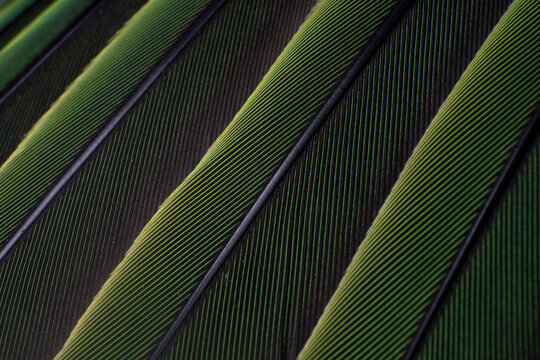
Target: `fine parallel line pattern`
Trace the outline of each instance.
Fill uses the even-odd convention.
[[[33,126],[60,96],[68,86],[84,69],[91,61],[107,44],[130,17],[145,4],[147,0],[120,0],[118,1],[107,1],[99,7],[92,17],[88,19],[45,60],[41,62],[39,68],[32,72],[0,106],[0,157],[0,163],[4,162],[16,148]]]
[[[530,120],[530,116],[540,99],[540,70],[537,66],[540,42],[536,35],[540,26],[540,4],[534,1],[516,0],[512,4],[471,63],[427,130],[364,239],[340,284],[300,355],[301,359],[324,358],[398,358],[404,356],[428,308],[492,188]],[[378,340],[384,335],[384,343]]]
[[[415,3],[321,128],[257,217],[211,285],[186,320],[166,357],[170,359],[189,358],[193,353],[203,358],[287,359],[296,357],[310,334],[369,226],[372,222],[421,136],[474,55],[508,6],[510,1],[493,1],[481,4],[455,0],[451,1],[424,1]]]
[[[110,274],[122,259],[136,237],[162,203],[198,163],[208,149],[245,102],[315,5],[313,0],[284,0],[269,2],[265,0],[235,0],[226,5],[191,44],[179,55],[59,194],[23,236],[17,247],[0,266],[0,292],[5,295],[0,300],[0,306],[8,315],[0,318],[0,332],[10,335],[0,339],[0,358],[18,359],[51,358],[57,354],[80,318]],[[107,337],[115,346],[93,347],[93,351],[109,351],[103,358],[122,347],[131,359],[138,348],[132,342],[155,349],[157,342],[143,343],[123,332],[125,337]],[[87,357],[99,357],[94,352]]]
[[[527,154],[525,160],[516,175],[491,221],[480,238],[456,285],[437,318],[435,325],[427,335],[418,358],[423,359],[493,359],[537,359],[540,355],[540,270],[538,260],[540,256],[540,248],[538,242],[540,235],[540,166],[540,138],[537,133],[536,142]]]
[[[151,359],[158,359],[186,317],[193,308],[213,278],[223,265],[236,244],[246,231],[286,174],[322,124],[327,119],[329,114],[347,91],[359,73],[366,65],[374,54],[384,41],[395,25],[402,17],[412,1],[402,1],[392,12],[377,31],[375,35],[365,47],[359,56],[318,113],[314,117],[310,124],[291,150],[247,213],[222,250],[189,299],[154,353]]]
[[[529,149],[531,143],[535,141],[539,134],[540,116],[540,108],[538,108],[532,116],[530,122],[508,160],[498,179],[478,214],[470,231],[463,243],[444,279],[427,312],[425,317],[422,321],[418,330],[405,357],[408,360],[416,357],[419,347],[423,340],[436,315],[445,299],[450,288],[458,276],[462,266],[473,246],[480,236],[483,228],[493,215],[495,209],[506,192],[509,183],[516,175],[517,168],[520,166]]]
[[[50,48],[44,50],[37,60],[32,63],[28,68],[18,74],[18,77],[14,79],[10,85],[0,92],[0,106],[4,106],[4,102],[34,73],[66,42],[93,16],[96,15],[101,6],[107,1],[105,0],[100,0],[94,2],[91,6],[68,26],[64,30],[58,37],[49,47]]]
[[[124,259],[109,278],[75,328],[58,358],[76,357],[94,351],[111,356],[126,351],[122,344],[96,349],[94,341],[102,343],[111,338],[111,334],[123,333],[126,338],[136,339],[140,336],[150,339],[148,343],[142,343],[133,348],[134,356],[150,356],[146,351],[155,349],[150,342],[162,338],[183,306],[277,169],[358,56],[397,3],[393,1],[368,0],[357,2],[325,0],[318,4],[261,82],[219,138],[215,141],[201,161],[163,204],[135,241]],[[338,62],[333,58],[339,53]]]
[[[191,28],[171,49],[156,65],[152,71],[148,76],[134,91],[125,101],[104,127],[65,171],[57,182],[55,182],[43,198],[15,232],[13,236],[9,238],[0,252],[0,262],[3,260],[27,230],[34,222],[79,169],[88,159],[107,137],[111,132],[143,95],[169,65],[207,23],[227,0],[220,0],[214,2],[193,24]]]
[[[34,20],[2,48],[0,50],[0,68],[2,68],[2,72],[0,72],[0,93],[3,93],[25,70],[29,66],[38,59],[41,53],[54,44],[59,36],[76,21],[87,11],[100,0],[82,0],[78,1],[64,0],[57,0],[48,7]]]
[[[66,182],[66,171],[79,159],[99,141],[99,134],[105,135],[106,128],[120,110],[126,111],[126,101],[135,99],[134,93],[144,82],[151,83],[158,74],[153,72],[158,63],[164,64],[163,57],[188,33],[190,26],[209,5],[209,0],[191,1],[163,1],[151,0],[135,15],[113,40],[92,62],[83,74],[77,78],[47,112],[37,122],[25,138],[0,168],[0,212],[3,216],[0,222],[0,246],[4,247],[9,239],[13,239],[15,233],[31,215],[45,198],[63,177]]]

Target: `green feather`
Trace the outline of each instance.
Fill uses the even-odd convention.
[[[540,5],[534,0],[175,0],[45,0],[38,2],[16,0],[0,8],[0,84],[0,318],[0,359],[149,359],[219,358],[514,359],[536,358],[540,354],[538,271],[538,190],[540,75]]]
[[[68,0],[56,0],[34,20],[0,50],[0,68],[3,70],[0,73],[0,91],[2,91],[29,65],[33,62],[46,47],[50,45],[53,41],[67,25],[75,20],[92,2],[92,0],[80,0],[76,1]],[[14,5],[22,2],[17,1]],[[0,22],[0,31],[2,26]]]
[[[300,358],[400,358],[404,356],[419,324],[459,249],[465,239],[504,166],[523,133],[540,98],[540,68],[537,63],[540,52],[540,38],[536,36],[540,28],[540,4],[534,1],[515,0],[473,60],[427,130],[367,234],[333,297],[330,301],[302,352]]]

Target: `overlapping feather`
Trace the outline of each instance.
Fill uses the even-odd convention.
[[[23,79],[11,96],[1,100],[0,123],[19,115],[23,120],[6,133],[5,154],[13,150],[14,139],[43,115],[0,169],[0,308],[8,309],[0,324],[0,356],[12,358],[53,357],[72,330],[57,359],[132,358],[295,358],[326,358],[530,358],[539,354],[537,247],[534,241],[540,221],[536,210],[538,127],[530,128],[540,97],[540,7],[534,0],[491,0],[481,4],[464,0],[395,1],[391,0],[321,1],[286,47],[282,49],[313,7],[312,0],[278,1],[149,1],[81,73],[84,66],[128,16],[113,13],[127,7],[133,13],[141,4],[102,2],[109,19],[97,13],[27,78],[20,76],[90,3],[58,0],[0,51],[0,85]],[[85,48],[62,80],[60,75],[66,55]],[[103,38],[81,45],[90,32],[104,25]],[[81,74],[45,114],[45,110],[76,75]],[[36,94],[41,100],[31,112],[23,110]],[[55,89],[46,97],[47,79],[54,79]],[[493,30],[508,4],[513,4]],[[466,263],[459,254],[469,250]],[[501,179],[511,184],[501,190]]]

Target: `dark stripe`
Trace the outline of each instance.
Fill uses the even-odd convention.
[[[35,61],[33,65],[29,66],[26,71],[19,75],[19,79],[13,81],[11,86],[4,90],[0,96],[0,106],[34,73],[40,68],[42,64],[50,58],[71,36],[77,32],[82,25],[94,15],[97,11],[107,0],[100,0],[94,2],[88,6],[88,12],[79,15],[68,27],[64,32],[64,34],[57,37],[56,43],[48,48],[44,53],[39,60]]]
[[[9,252],[28,229],[41,214],[54,198],[111,132],[114,128],[137,102],[173,60],[178,56],[181,51],[185,49],[198,33],[211,19],[227,0],[217,0],[210,4],[208,7],[191,26],[189,30],[179,39],[163,59],[159,61],[155,68],[114,115],[97,136],[74,162],[67,171],[54,186],[22,225],[8,241],[0,253],[0,262],[4,259]]]
[[[234,247],[247,230],[260,211],[303,150],[309,143],[317,131],[346,93],[359,74],[382,44],[414,0],[403,0],[396,7],[380,27],[374,36],[364,48],[357,59],[338,85],[332,94],[295,145],[264,189],[206,274],[162,340],[150,359],[157,360],[165,348],[196,303],[211,281],[224,263]]]
[[[40,15],[42,11],[51,5],[54,0],[41,0],[35,2],[21,12],[7,24],[4,28],[0,30],[0,50],[6,45],[29,24]],[[2,12],[2,6],[0,6],[0,12]],[[10,1],[15,1],[13,0],[7,0]]]
[[[482,234],[504,197],[503,195],[509,190],[514,176],[518,171],[540,132],[540,105],[533,113],[532,117],[511,154],[505,166],[487,199],[479,213],[470,231],[452,264],[442,284],[426,314],[404,358],[406,360],[410,360],[418,355],[424,337],[428,334],[428,330],[432,329],[446,297],[459,277],[464,264],[475,244]]]

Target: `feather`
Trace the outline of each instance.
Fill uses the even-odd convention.
[[[34,20],[0,50],[0,68],[2,68],[0,75],[0,91],[4,90],[31,62],[35,60],[38,55],[72,22],[92,4],[92,0],[81,0],[77,1],[65,0],[57,0],[46,9]]]
[[[129,109],[131,102],[136,101],[161,71],[153,68],[174,45],[178,38],[185,34],[193,21],[204,9],[208,0],[194,1],[149,1],[94,60],[87,70],[72,83],[69,88],[39,120],[26,137],[0,168],[1,195],[0,212],[4,215],[0,227],[0,246],[12,246],[18,237],[17,228],[27,227],[23,220],[35,218],[35,209],[41,209],[59,189],[53,185],[66,182],[70,177],[69,166],[78,166],[86,158]],[[19,201],[24,192],[25,201]]]
[[[505,167],[511,165],[512,155],[532,122],[531,116],[540,99],[540,70],[538,59],[540,40],[537,35],[540,28],[540,5],[536,1],[516,0],[510,7],[471,63],[427,130],[372,225],[341,282],[300,355],[301,359],[350,357],[395,358],[410,357],[412,353],[407,353],[419,328],[438,292],[446,283],[445,276],[451,272],[462,247],[467,244],[471,232],[476,236],[477,221],[481,220],[485,213],[483,209],[500,180],[506,174]],[[377,341],[382,335],[385,341]]]
[[[172,359],[188,358],[194,354],[201,354],[201,358],[295,358],[311,333],[369,227],[390,191],[405,163],[438,109],[510,2],[466,3],[459,1],[427,1],[413,5],[355,81],[310,143],[242,238],[212,285],[178,331],[165,358]]]
[[[0,126],[2,130],[0,134],[0,164],[5,161],[33,126],[70,84],[102,49],[122,26],[146,1],[142,0],[102,1],[93,5],[76,23],[65,29],[59,37],[28,67],[0,94]],[[48,2],[40,1],[39,6]]]
[[[3,35],[7,28],[13,24],[16,20],[36,2],[36,0],[13,0],[6,2],[0,2],[0,30]]]
[[[55,0],[43,0],[39,1],[33,0],[7,0],[3,5],[1,0],[0,3],[0,49],[2,48],[28,25],[45,9]]]
[[[539,261],[540,215],[539,211],[540,197],[540,146],[537,134],[524,153],[519,166],[500,199],[499,203],[470,253],[470,258],[463,264],[454,281],[455,285],[439,308],[430,325],[418,342],[418,359],[536,359],[540,357],[540,274]]]
[[[105,358],[112,357],[146,358],[152,354],[188,300],[193,295],[208,269],[216,260],[269,181],[298,139],[353,64],[361,48],[371,48],[368,43],[396,6],[394,1],[378,1],[344,2],[329,0],[320,3],[299,30],[254,92],[197,166],[165,202],[143,230],[120,264],[109,278],[75,328],[57,358]],[[124,333],[126,341],[115,341],[111,334]],[[333,59],[339,53],[339,62]],[[331,21],[332,26],[326,29],[326,25]],[[145,341],[133,341],[139,337]]]
[[[103,1],[79,10],[84,22],[59,24],[47,47],[33,49],[32,66],[22,65],[0,98],[0,124],[8,124],[2,156],[12,153],[0,169],[0,334],[0,358],[114,359],[253,358],[534,358],[540,354],[538,314],[538,183],[540,76],[540,6],[532,0],[358,0],[189,0]],[[12,42],[39,28],[29,12],[12,29],[29,24]],[[18,138],[34,126],[16,149]]]
[[[175,59],[78,172],[38,217],[0,264],[0,306],[7,315],[0,318],[0,332],[11,335],[0,338],[1,358],[52,358],[59,350],[80,317],[141,230],[165,199],[190,172],[249,96],[313,7],[314,1],[250,1],[234,1],[224,7],[183,52]]]

